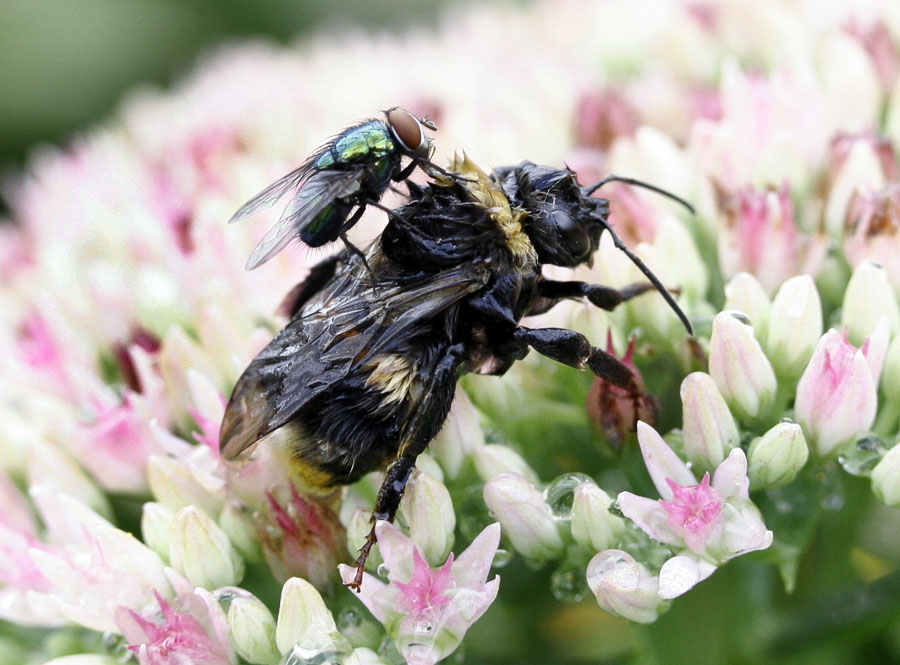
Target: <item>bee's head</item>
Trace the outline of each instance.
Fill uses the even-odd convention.
[[[436,130],[434,123],[427,119],[417,117],[400,107],[395,107],[385,111],[387,123],[392,135],[404,152],[411,156],[420,157],[428,157],[431,150],[431,139],[425,133],[424,129]]]
[[[578,183],[572,170],[541,166],[525,161],[516,166],[499,169],[496,173],[504,192],[513,204],[526,210],[529,214],[524,224],[541,263],[570,267],[589,262],[597,247],[609,213],[608,202],[603,199],[590,198]]]

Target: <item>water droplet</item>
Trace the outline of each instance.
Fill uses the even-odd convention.
[[[214,592],[214,595],[221,608],[227,615],[232,601],[235,599],[236,595],[232,589],[224,588]]]
[[[363,622],[363,617],[361,613],[354,608],[345,608],[338,613],[336,622],[340,630],[356,627],[360,626]]]
[[[586,482],[593,482],[590,477],[582,473],[568,473],[558,477],[550,483],[544,491],[544,499],[550,509],[553,516],[558,519],[565,520],[570,518],[575,489]]]
[[[884,453],[884,448],[880,441],[877,437],[871,436],[859,440],[852,448],[838,458],[845,471],[850,474],[856,476],[869,477],[873,468],[880,460]]]
[[[562,602],[577,602],[583,599],[588,590],[584,569],[579,566],[564,564],[555,570],[551,576],[551,590],[555,598]]]
[[[390,571],[389,567],[383,562],[378,565],[376,572],[377,576],[384,578],[388,578]]]
[[[417,621],[413,623],[412,632],[419,635],[429,635],[433,631],[434,627],[432,623],[427,621]]]
[[[305,648],[297,643],[282,661],[282,665],[341,665],[346,655],[334,648],[334,644],[322,649],[315,649]]]
[[[102,644],[106,651],[112,656],[123,663],[131,659],[133,652],[128,649],[128,643],[122,635],[110,632],[105,632],[102,637]]]
[[[498,549],[495,554],[492,564],[494,568],[501,568],[507,565],[512,559],[513,554],[509,551],[504,549]]]
[[[819,501],[820,509],[830,512],[835,512],[841,509],[845,503],[843,482],[836,472],[829,471],[822,474]]]

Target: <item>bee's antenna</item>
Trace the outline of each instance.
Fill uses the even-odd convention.
[[[610,175],[595,184],[584,189],[585,193],[590,196],[598,189],[604,185],[611,182],[620,182],[644,188],[653,191],[669,198],[681,204],[693,214],[697,214],[692,205],[678,196],[672,193],[648,183],[638,180],[620,176]]]
[[[666,289],[655,275],[643,261],[629,249],[605,220],[602,220],[603,226],[610,234],[616,247],[625,253],[629,258],[641,271],[650,281],[663,297],[681,321],[690,335],[694,334],[692,326],[686,315],[674,299],[670,292]]]

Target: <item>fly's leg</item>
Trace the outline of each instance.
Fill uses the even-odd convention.
[[[404,180],[409,177],[418,164],[418,162],[416,159],[412,159],[409,164],[397,173],[390,178],[395,182],[400,182]]]
[[[367,271],[372,275],[372,271],[368,263],[364,252],[351,242],[346,235],[349,230],[359,221],[366,209],[366,203],[362,203],[357,208],[353,215],[346,220],[341,227],[338,235],[344,244],[347,250],[360,258]]]
[[[376,542],[375,523],[381,519],[393,522],[395,516],[418,455],[423,452],[439,430],[452,400],[459,369],[464,357],[465,347],[461,342],[450,347],[434,368],[428,383],[424,388],[422,401],[416,407],[407,425],[397,459],[389,466],[378,494],[372,515],[373,525],[359,553],[356,563],[356,574],[353,580],[345,585],[352,589],[358,591],[362,582],[365,564],[372,547]]]

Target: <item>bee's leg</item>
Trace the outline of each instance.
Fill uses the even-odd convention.
[[[358,591],[362,581],[365,564],[371,549],[376,541],[375,522],[381,519],[393,522],[395,516],[418,455],[423,452],[440,429],[446,417],[453,398],[459,368],[464,358],[465,347],[461,342],[448,348],[434,367],[423,391],[423,398],[414,410],[406,428],[397,458],[388,468],[376,500],[372,515],[373,526],[360,550],[356,563],[357,571],[353,581],[345,585]]]
[[[539,353],[566,365],[581,369],[586,366],[596,375],[628,391],[634,396],[641,396],[641,391],[630,369],[613,355],[597,347],[593,347],[587,338],[579,333],[568,329],[554,328],[531,329],[519,326],[514,333],[514,340],[535,349]]]
[[[631,426],[636,427],[638,415],[642,406],[646,406],[647,397],[638,384],[631,370],[612,354],[591,345],[588,339],[579,333],[567,329],[555,328],[531,329],[519,326],[515,331],[514,339],[519,343],[529,346],[544,355],[564,364],[580,369],[586,366],[597,376],[615,385],[628,391],[634,408],[635,421]]]
[[[619,304],[649,291],[655,290],[654,285],[648,282],[631,284],[619,289],[577,281],[559,281],[543,279],[538,283],[538,298],[527,315],[534,315],[543,313],[547,311],[561,300],[566,299],[583,297],[596,306],[607,311],[613,311]]]
[[[372,516],[373,525],[364,543],[360,549],[358,557],[355,563],[357,570],[356,574],[352,582],[346,584],[349,588],[358,591],[362,582],[365,565],[371,549],[377,540],[375,533],[375,524],[380,518],[393,523],[402,496],[412,471],[415,465],[416,455],[404,455],[391,464],[387,471],[383,482],[378,494]]]

